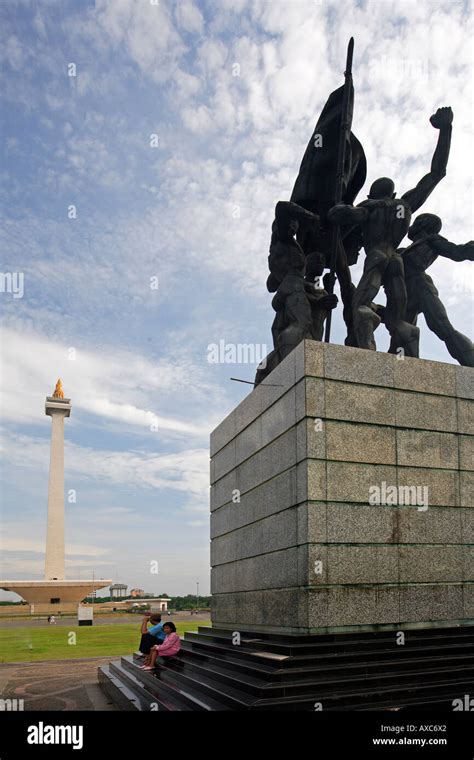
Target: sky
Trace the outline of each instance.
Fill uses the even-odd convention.
[[[354,35],[355,134],[363,144],[368,162],[368,179],[356,202],[363,201],[374,178],[391,176],[400,195],[410,189],[428,172],[438,133],[428,121],[438,106],[450,105],[454,112],[452,146],[447,175],[421,210],[441,215],[445,237],[460,244],[472,239],[472,22],[469,2],[454,0],[291,0],[1,0],[1,231],[2,271],[19,277],[1,291],[2,559],[0,578],[41,578],[44,571],[50,420],[44,413],[44,400],[60,377],[73,409],[65,424],[66,578],[109,578],[156,593],[174,595],[209,591],[209,433],[250,390],[230,377],[253,380],[255,364],[210,363],[212,344],[252,344],[257,357],[271,348],[272,299],[266,288],[268,246],[275,202],[289,199],[304,151],[327,95],[342,84],[347,42]],[[454,325],[472,338],[473,265],[438,259],[430,270]],[[421,319],[420,356],[444,362],[454,361]],[[332,341],[343,344],[345,335],[339,311],[333,319]],[[375,335],[380,351],[389,347],[382,326]],[[364,257],[363,251],[351,275],[358,282]]]

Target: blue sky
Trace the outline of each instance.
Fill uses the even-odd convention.
[[[289,198],[304,149],[328,94],[341,84],[347,40],[355,36],[354,78],[356,95],[353,129],[366,148],[369,179],[358,200],[365,198],[370,183],[379,176],[392,176],[400,193],[412,188],[429,168],[437,136],[427,119],[441,104],[454,109],[453,141],[448,174],[423,209],[441,215],[444,235],[455,242],[471,240],[472,132],[471,22],[468,3],[406,0],[255,2],[136,0],[3,0],[0,7],[2,30],[2,271],[24,273],[23,298],[0,292],[3,309],[2,357],[3,541],[3,578],[42,577],[46,515],[50,420],[44,414],[44,400],[60,376],[74,407],[66,426],[66,489],[75,489],[76,503],[66,503],[67,575],[109,577],[159,593],[179,594],[209,589],[208,433],[247,393],[249,387],[229,381],[231,376],[253,379],[254,365],[209,364],[207,345],[221,341],[271,346],[271,299],[265,287],[270,229],[275,201]],[[430,270],[455,326],[472,337],[472,279],[470,265],[438,260]],[[421,319],[421,356],[442,361],[452,360]],[[334,320],[333,341],[343,343],[344,333],[339,313]],[[375,336],[381,349],[388,347],[382,327]],[[149,574],[152,560],[159,562],[159,576]],[[352,274],[357,282],[364,255]]]

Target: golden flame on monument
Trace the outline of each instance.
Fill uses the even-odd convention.
[[[52,395],[52,397],[57,398],[64,398],[64,393],[62,384],[61,379],[58,379],[58,380],[56,384],[55,389]]]

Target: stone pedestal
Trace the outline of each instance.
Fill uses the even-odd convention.
[[[305,340],[216,428],[211,437],[211,562],[212,622],[216,627],[279,633],[313,633],[474,623],[474,511],[473,506],[474,370],[449,364],[397,356]]]

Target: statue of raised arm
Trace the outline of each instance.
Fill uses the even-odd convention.
[[[449,153],[453,115],[450,107],[439,108],[429,121],[440,133],[429,173],[423,177],[414,189],[397,199],[393,181],[386,177],[376,180],[371,186],[368,199],[354,208],[343,204],[335,206],[330,210],[328,217],[333,223],[360,225],[366,257],[363,274],[353,296],[353,324],[358,347],[376,350],[374,331],[381,320],[371,307],[381,287],[385,289],[387,300],[385,312],[385,323],[391,335],[391,350],[397,351],[401,348],[408,356],[418,356],[419,328],[405,320],[407,297],[402,257],[397,249],[409,229],[412,212],[422,205],[445,174]]]

